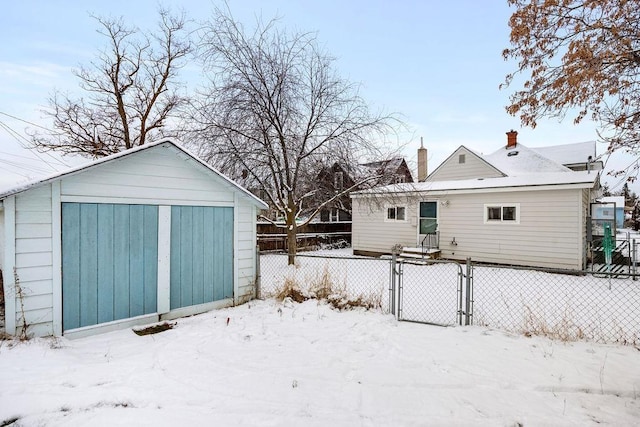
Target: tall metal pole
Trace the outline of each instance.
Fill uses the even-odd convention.
[[[471,324],[471,289],[472,273],[471,258],[467,256],[466,263],[466,286],[465,295],[465,325],[467,326]]]

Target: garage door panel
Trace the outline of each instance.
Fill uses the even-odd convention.
[[[204,252],[206,244],[204,233],[204,216],[205,208],[201,207],[195,207],[191,210],[193,215],[192,220],[193,233],[192,236],[192,287],[192,300],[193,304],[200,304],[205,302],[204,293],[205,282],[204,279],[204,269],[205,259]]]
[[[233,208],[180,206],[172,206],[171,265],[171,309],[180,308],[219,300],[233,296]]]
[[[77,328],[80,324],[80,314],[78,308],[80,305],[80,266],[79,259],[75,257],[63,255],[62,260],[63,284],[64,292],[63,317],[66,328]],[[64,233],[64,237],[62,240],[62,253],[66,254],[79,253],[80,241],[80,230],[77,226],[80,215],[80,204],[65,204],[62,205],[62,229]]]
[[[67,330],[156,312],[157,302],[157,250],[158,206],[75,203],[62,203],[63,286],[63,328]]]
[[[82,204],[80,207],[80,250],[79,254],[80,262],[80,327],[98,323],[97,318],[98,270],[97,269],[98,260],[97,239],[97,204]]]
[[[114,234],[114,295],[113,306],[115,319],[122,319],[128,317],[129,311],[129,279],[130,275],[129,268],[130,265],[129,260],[130,244],[128,232],[130,228],[129,205],[114,205],[114,223],[117,224],[120,231]]]
[[[130,283],[144,283],[144,258],[143,247],[144,229],[141,227],[144,223],[143,206],[132,206],[130,209],[129,234],[129,279]],[[129,295],[129,311],[130,317],[137,316],[144,314],[144,286],[135,286],[130,288]]]
[[[98,323],[108,322],[114,319],[114,249],[114,233],[98,233],[97,247],[99,255],[97,259],[98,281],[98,300],[101,303],[97,305],[98,314]],[[98,204],[98,227],[102,229],[113,229],[115,225],[114,220],[114,205]]]
[[[158,240],[149,238],[149,236],[158,236],[158,211],[156,206],[144,206],[144,234],[147,238],[145,239],[146,243],[143,248],[144,252],[144,277],[145,283],[144,290],[144,313],[149,313],[157,310],[157,285],[158,277],[157,272]]]

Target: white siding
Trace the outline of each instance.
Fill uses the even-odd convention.
[[[584,238],[581,212],[584,208],[584,190],[576,189],[492,193],[452,194],[440,198],[449,200],[448,206],[439,206],[440,249],[443,258],[464,260],[468,257],[475,261],[480,262],[559,268],[579,269],[583,267]],[[389,253],[392,246],[397,243],[408,246],[417,245],[416,220],[401,224],[384,222],[385,210],[360,198],[355,198],[353,202],[354,212],[352,241],[354,250]],[[484,204],[505,204],[518,203],[520,207],[520,220],[518,224],[484,222]],[[427,196],[408,202],[410,206],[409,214],[417,218],[417,205],[420,200],[434,200]],[[457,245],[450,244],[455,239]]]
[[[40,336],[53,334],[53,279],[52,252],[52,218],[51,185],[46,184],[16,196],[15,213],[15,262],[16,272],[23,295],[22,301],[15,294],[15,307],[16,335],[22,331],[23,317],[22,305],[24,305],[24,316],[28,328],[27,333]]]
[[[366,198],[353,198],[352,203],[352,250],[357,251],[362,251],[386,253],[391,253],[392,247],[397,244],[404,246],[417,246],[417,209],[415,200],[404,197],[387,200],[374,200]],[[388,206],[405,206],[407,209],[406,213],[407,221],[385,221]]]
[[[66,201],[90,202],[98,200],[107,203],[124,203],[178,205],[211,205],[232,206],[234,202],[234,189],[225,181],[206,171],[201,165],[170,147],[159,146],[152,149],[139,152],[92,168],[88,171],[62,178],[61,187],[61,197]]]
[[[241,200],[237,207],[238,211],[238,249],[237,253],[238,259],[238,295],[236,295],[237,302],[243,302],[255,297],[255,281],[256,251],[256,210],[254,206]]]
[[[558,268],[582,269],[583,239],[581,233],[582,190],[548,190],[540,191],[453,195],[448,196],[449,206],[440,209],[440,248],[444,258],[463,260],[470,256],[473,261]],[[484,204],[510,204],[518,203],[520,208],[520,224],[502,223],[484,223]],[[457,245],[450,244],[454,237]]]
[[[13,284],[13,263],[25,295],[22,302],[15,295],[7,305],[16,326],[15,333],[19,334],[23,317],[21,307],[24,302],[24,316],[29,326],[28,333],[39,336],[61,333],[54,324],[62,321],[56,317],[61,314],[61,293],[60,276],[60,262],[60,202],[70,201],[92,203],[121,203],[163,205],[220,206],[234,207],[236,213],[237,237],[234,262],[237,267],[237,291],[234,301],[229,300],[229,304],[247,301],[255,296],[256,207],[249,197],[222,178],[216,176],[197,162],[171,146],[159,146],[63,177],[58,180],[34,187],[15,196],[15,224],[11,225],[16,237],[1,250],[6,253],[8,248],[16,253],[3,258],[5,279],[11,273],[9,284]],[[9,234],[4,228],[5,211],[0,210],[1,244]],[[209,305],[218,307],[226,301],[221,301]]]
[[[5,254],[5,243],[4,220],[4,209],[0,209],[0,270],[1,272],[3,270],[3,266]]]
[[[427,177],[426,181],[439,181],[456,180],[480,178],[501,177],[503,175],[476,155],[463,147],[461,147],[448,158],[431,174]],[[459,163],[459,157],[462,153],[465,157],[465,163]]]

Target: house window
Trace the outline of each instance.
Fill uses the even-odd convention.
[[[419,234],[431,234],[436,233],[437,229],[437,202],[432,201],[430,202],[420,202],[419,207]]]
[[[405,176],[403,175],[398,175],[400,174],[396,175],[395,175],[394,179],[394,183],[398,184],[399,183],[404,183],[405,181]]]
[[[466,160],[466,155],[464,154],[459,154],[459,159],[458,157],[459,163],[460,164],[464,164]]]
[[[343,188],[343,172],[335,172],[334,177],[334,189],[337,190],[342,190]]]
[[[339,211],[337,208],[333,208],[330,210],[329,221],[330,222],[338,222],[339,220]]]
[[[519,223],[520,208],[519,204],[484,204],[484,223]]]
[[[395,206],[393,207],[388,207],[387,209],[387,213],[386,220],[389,221],[406,221],[406,208],[403,206]]]

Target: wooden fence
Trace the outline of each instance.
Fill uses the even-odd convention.
[[[351,222],[314,222],[298,228],[297,239],[298,249],[300,250],[320,248],[324,246],[339,247],[351,246]],[[275,225],[268,222],[257,222],[257,240],[260,251],[287,251],[287,240],[286,229],[283,223]]]

